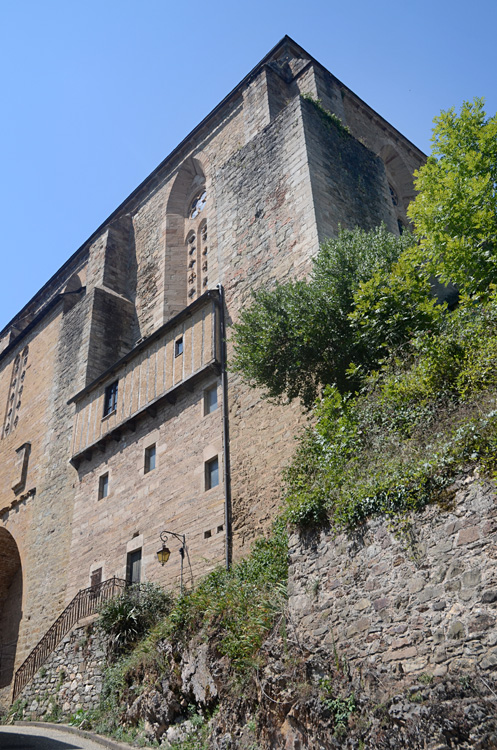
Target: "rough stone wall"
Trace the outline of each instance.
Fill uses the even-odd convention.
[[[37,330],[26,336],[10,353],[6,353],[0,388],[0,401],[5,405],[13,358],[28,345],[29,349],[18,427],[2,439],[2,460],[0,464],[0,502],[2,527],[14,538],[20,554],[22,583],[19,594],[22,598],[22,612],[16,656],[16,668],[64,608],[67,582],[67,562],[71,538],[73,470],[68,461],[72,429],[72,411],[66,404],[73,385],[78,379],[78,364],[86,301],[84,297],[66,311],[61,300],[42,320]],[[31,446],[25,480],[23,487],[14,493],[12,487],[17,448],[27,442]]]
[[[19,696],[19,702],[24,704],[24,717],[33,720],[55,720],[63,714],[66,718],[80,711],[87,711],[97,708],[103,680],[102,674],[105,663],[105,642],[101,633],[90,624],[85,626],[77,626],[62,640],[37,673],[31,683],[26,686]]]
[[[453,487],[454,495],[450,510],[432,506],[410,519],[411,527],[401,534],[383,518],[369,522],[352,535],[322,533],[316,536],[291,537],[289,603],[290,613],[304,642],[312,648],[323,648],[349,665],[352,672],[391,688],[392,682],[421,673],[436,677],[451,673],[495,670],[497,666],[497,499],[494,487],[467,476],[460,479]]]
[[[329,237],[337,237],[339,225],[345,228],[361,227],[367,231],[384,223],[389,231],[397,233],[398,229],[384,168],[383,162],[357,140],[324,115],[312,102],[304,100],[302,104],[307,149],[313,196],[313,201],[320,243]]]
[[[252,291],[309,271],[311,257],[317,250],[317,235],[301,113],[300,99],[294,99],[266,129],[226,162],[216,181],[216,197],[221,276],[225,289],[228,327],[238,316],[241,309],[250,299]],[[303,418],[299,405],[277,406],[261,401],[260,394],[243,383],[238,375],[229,373],[229,407],[235,556],[258,533],[267,526],[279,501],[280,472],[293,450],[292,436]],[[233,349],[228,341],[228,361]]]
[[[183,303],[175,290],[183,288],[186,302],[186,266],[182,269],[181,221],[171,234],[168,207],[176,181],[188,164],[205,175],[209,237],[209,288],[221,283],[225,286],[228,329],[254,289],[308,274],[320,237],[336,231],[337,223],[369,225],[391,215],[382,168],[368,150],[351,138],[346,149],[355,169],[344,168],[343,147],[324,127],[311,105],[301,100],[297,91],[318,94],[325,86],[331,107],[347,115],[355,135],[368,134],[373,151],[390,162],[393,131],[348,110],[339,88],[296,45],[284,44],[271,62],[260,66],[146,181],[1,333],[0,406],[7,401],[13,357],[28,343],[30,354],[19,427],[0,444],[0,503],[2,525],[18,543],[23,573],[23,610],[17,659],[19,663],[101,561],[106,560],[104,576],[122,574],[127,553],[142,545],[147,578],[177,582],[178,571],[171,562],[160,575],[152,565],[159,530],[169,526],[190,536],[194,575],[223,558],[222,483],[208,494],[202,488],[205,460],[222,453],[221,412],[202,418],[202,385],[159,411],[106,453],[95,452],[79,471],[70,465],[70,443],[75,407],[67,401],[143,338],[157,330]],[[229,399],[235,556],[268,524],[279,501],[280,470],[294,451],[292,437],[305,420],[298,405],[278,406],[264,402],[235,375],[230,375]],[[25,489],[16,495],[11,488],[18,447],[32,443]],[[153,441],[158,434],[158,471],[143,479],[143,449]],[[116,492],[100,507],[95,503],[97,479],[108,469]],[[397,138],[395,145],[404,160],[395,167],[395,175],[401,174],[404,164],[418,166],[419,157]],[[77,286],[76,273],[86,278],[86,296],[57,301],[57,294]],[[67,561],[70,544],[82,555],[71,571],[69,588]],[[358,174],[363,169],[367,189],[356,191]],[[188,185],[176,210],[186,210]],[[402,200],[409,193],[403,177]],[[71,529],[74,498],[77,513]],[[34,315],[42,315],[29,330]],[[118,493],[115,479],[123,479]],[[43,316],[45,305],[54,305]]]

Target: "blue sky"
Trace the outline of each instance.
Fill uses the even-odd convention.
[[[2,234],[0,288],[0,330],[116,207],[286,33],[292,37],[343,82],[428,154],[432,120],[440,111],[477,96],[485,96],[488,115],[497,112],[495,39],[497,0],[413,0],[397,3],[380,0],[331,1],[317,0],[255,0],[249,3],[229,3],[222,0],[178,2],[163,0],[0,0],[0,68],[3,116],[0,120]]]

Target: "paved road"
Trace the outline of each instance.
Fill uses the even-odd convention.
[[[58,728],[34,726],[23,726],[0,726],[0,750],[105,750],[104,746],[91,740]]]

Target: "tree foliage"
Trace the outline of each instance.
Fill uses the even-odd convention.
[[[240,372],[253,385],[264,388],[268,397],[279,398],[285,396],[289,399],[300,397],[305,406],[311,406],[323,385],[327,383],[335,383],[342,389],[350,388],[352,378],[349,368],[352,363],[360,363],[365,357],[363,342],[353,335],[355,323],[348,317],[353,308],[354,294],[360,284],[376,273],[385,273],[413,240],[408,234],[398,237],[390,234],[383,225],[368,233],[360,229],[340,230],[338,238],[329,240],[323,244],[315,261],[310,280],[277,285],[274,289],[255,292],[252,304],[242,311],[239,322],[234,325],[234,356],[231,363],[232,369]]]
[[[459,116],[452,107],[436,118],[432,137],[433,154],[415,174],[415,184],[418,194],[408,211],[420,241],[418,255],[419,262],[424,264],[427,272],[439,277],[444,282],[454,282],[463,290],[471,294],[481,291],[497,281],[497,116],[486,118],[482,99],[463,103]]]

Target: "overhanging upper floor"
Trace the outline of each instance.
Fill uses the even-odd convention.
[[[71,453],[71,461],[77,467],[82,460],[91,456],[93,450],[104,450],[106,441],[111,439],[119,440],[124,430],[134,430],[136,421],[147,415],[154,416],[159,405],[166,401],[174,403],[177,391],[182,388],[192,388],[205,371],[220,368],[219,296],[217,291],[209,291],[156,331],[84,389],[70,399],[69,403],[76,403]]]

